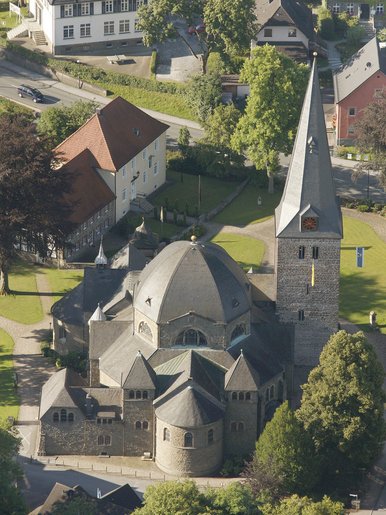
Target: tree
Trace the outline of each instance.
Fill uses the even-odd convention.
[[[206,64],[210,52],[217,49],[224,53],[233,55],[248,49],[251,38],[256,35],[257,31],[253,0],[227,0],[223,1],[217,0],[154,0],[146,5],[142,5],[138,10],[139,24],[143,33],[144,44],[148,46],[163,42],[172,37],[180,37],[188,47],[193,55],[198,59],[202,59],[203,74],[206,74]],[[189,37],[185,37],[182,30],[177,29],[178,19],[182,19],[189,25],[199,18],[203,19],[207,30],[195,33],[201,50],[201,56],[197,55],[189,41]]]
[[[268,504],[261,507],[262,514],[265,515],[344,515],[345,512],[343,503],[334,501],[325,495],[321,501],[315,502],[311,499],[307,497],[300,497],[296,495],[291,496],[291,497],[281,500],[279,504],[273,505]]]
[[[16,486],[16,481],[22,477],[22,471],[15,461],[16,456],[20,445],[20,440],[10,433],[2,421],[0,424],[0,480],[1,502],[0,513],[19,515],[26,513],[26,510],[22,496]]]
[[[377,172],[380,185],[385,188],[386,186],[386,91],[384,90],[381,95],[366,107],[355,125],[356,143],[360,151],[368,153],[370,157],[369,161],[360,162],[354,171],[354,177],[362,173],[369,173],[371,170]]]
[[[99,104],[93,101],[87,101],[79,100],[68,106],[52,107],[42,112],[42,113],[37,123],[38,131],[41,134],[50,138],[53,146],[56,146],[69,136],[85,123],[94,113]]]
[[[180,128],[178,139],[178,146],[180,150],[184,157],[186,157],[189,146],[191,135],[187,127],[186,128],[185,126]]]
[[[272,420],[267,423],[264,430],[258,439],[252,465],[248,467],[246,476],[254,491],[258,494],[261,483],[261,474],[265,474],[268,469],[275,480],[274,484],[279,494],[298,493],[305,493],[311,490],[317,479],[317,469],[312,440],[296,417],[295,412],[290,409],[286,401],[276,411]],[[262,484],[265,488],[270,486]]]
[[[47,139],[37,137],[35,124],[30,122],[22,116],[12,116],[2,115],[0,119],[0,294],[9,294],[8,273],[10,264],[15,252],[15,245],[18,240],[28,238],[39,251],[40,255],[44,257],[50,238],[62,245],[70,226],[66,221],[70,213],[70,206],[62,203],[62,194],[70,191],[67,174],[54,170],[52,154]]]
[[[67,500],[64,502],[60,501],[54,504],[52,512],[51,511],[52,515],[79,515],[83,514],[92,515],[100,515],[105,512],[101,509],[98,509],[98,503],[96,499],[92,499],[87,497],[86,495],[79,492],[75,492],[75,494],[72,498],[67,496]]]
[[[185,96],[188,103],[197,116],[200,122],[204,123],[211,115],[216,107],[220,105],[222,93],[220,76],[215,74],[208,74],[203,76],[197,75],[192,78],[189,82],[185,92]]]
[[[251,60],[245,62],[241,75],[241,81],[250,84],[250,95],[247,102],[245,113],[241,118],[232,137],[232,147],[239,153],[245,152],[258,169],[266,169],[269,180],[269,191],[273,193],[273,176],[278,166],[278,157],[280,152],[287,154],[291,153],[307,82],[308,70],[305,65],[298,64],[277,50],[272,46],[267,45],[253,49]]]
[[[385,436],[385,425],[383,417],[385,395],[382,391],[384,372],[371,345],[367,342],[363,333],[359,332],[352,335],[343,330],[331,336],[321,354],[319,365],[311,371],[307,382],[303,387],[303,396],[301,406],[296,414],[312,438],[318,455],[322,461],[325,476],[323,485],[329,478],[334,486],[339,484],[340,478],[349,477],[350,472],[356,472],[361,467],[367,467],[378,454]]]
[[[207,505],[211,506],[213,510],[218,510],[218,513],[222,515],[256,515],[260,513],[257,507],[257,503],[249,486],[235,481],[224,488],[208,489],[204,492],[208,500]]]
[[[144,506],[133,513],[140,515],[163,515],[167,514],[190,515],[196,515],[205,513],[205,507],[206,503],[205,496],[199,492],[197,486],[192,480],[180,482],[171,481],[149,486],[146,490],[144,496]]]
[[[225,149],[230,149],[231,145],[231,138],[236,128],[241,115],[240,111],[232,104],[228,105],[220,105],[214,108],[212,113],[205,122],[205,141],[213,145],[221,147]]]

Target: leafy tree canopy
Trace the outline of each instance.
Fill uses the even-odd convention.
[[[240,111],[232,104],[228,105],[220,105],[214,109],[212,113],[205,122],[205,140],[209,143],[213,145],[225,148],[231,148],[231,138],[236,128],[241,115]]]
[[[358,467],[366,467],[378,453],[385,435],[385,427],[383,416],[385,398],[382,388],[384,372],[373,349],[361,332],[352,335],[340,330],[330,338],[320,357],[320,364],[310,372],[307,384],[303,385],[303,398],[297,416],[313,439],[318,454],[325,459],[326,471],[335,474],[341,472],[346,473]]]
[[[255,492],[259,493],[259,486],[263,484],[261,474],[266,475],[266,470],[270,469],[270,473],[276,479],[275,484],[280,494],[309,492],[317,480],[317,467],[312,440],[296,417],[295,412],[290,409],[286,401],[277,409],[273,418],[265,427],[257,442],[253,461],[248,470],[247,477]]]
[[[0,294],[9,293],[8,278],[8,271],[11,260],[15,252],[15,244],[19,238],[28,237],[43,257],[46,253],[49,238],[62,244],[69,226],[65,224],[71,209],[62,202],[62,194],[70,190],[67,174],[54,170],[50,143],[44,138],[38,138],[35,125],[22,116],[12,116],[2,115],[0,119]]]
[[[345,511],[342,502],[335,502],[326,496],[321,501],[315,502],[311,499],[307,497],[299,497],[298,495],[294,495],[282,500],[276,505],[272,505],[268,504],[261,507],[261,511],[263,515],[344,515]]]
[[[210,117],[213,111],[221,102],[221,97],[222,93],[220,76],[215,74],[202,75],[204,76],[198,75],[194,76],[189,82],[185,92],[186,99],[189,105],[195,113],[202,124]]]
[[[234,482],[224,488],[210,489],[206,490],[205,494],[209,502],[208,503],[214,510],[218,510],[218,513],[222,515],[256,515],[260,513],[257,507],[257,503],[249,486],[238,482]]]
[[[77,494],[71,499],[65,502],[59,502],[55,504],[51,514],[56,515],[78,515],[82,514],[93,515],[101,515],[102,511],[98,507],[96,499],[90,499],[84,496]]]
[[[278,165],[278,156],[280,152],[287,154],[291,153],[307,83],[308,70],[305,65],[298,64],[277,50],[273,46],[266,45],[253,49],[251,60],[246,61],[241,74],[241,81],[248,83],[250,87],[250,95],[247,102],[245,113],[241,118],[232,139],[232,147],[240,153],[245,152],[258,169],[266,169],[271,180],[270,191],[274,190],[272,176]]]
[[[93,101],[87,101],[79,100],[68,106],[52,107],[42,112],[42,113],[37,123],[38,131],[41,134],[50,138],[53,146],[56,146],[63,141],[80,127],[94,114],[98,104]]]
[[[26,511],[23,498],[16,486],[16,480],[22,478],[22,472],[15,461],[15,457],[19,448],[20,440],[10,433],[7,429],[4,423],[0,422],[0,482],[1,500],[0,513],[18,515],[24,515]]]

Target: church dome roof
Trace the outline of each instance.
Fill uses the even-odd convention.
[[[249,281],[241,268],[222,248],[217,245],[209,243],[202,244],[198,242],[179,241],[169,245],[148,264],[141,274],[134,297],[134,307],[156,323],[166,323],[181,316],[191,313],[221,323],[228,323],[250,309]]]

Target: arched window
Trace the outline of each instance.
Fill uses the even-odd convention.
[[[148,339],[152,340],[153,337],[152,332],[149,326],[146,322],[142,321],[139,325],[138,332],[142,334],[148,338]]]
[[[208,444],[212,444],[214,440],[214,431],[215,430],[211,429],[208,432]]]
[[[244,392],[239,392],[239,398],[238,396],[239,400],[244,400]]]
[[[143,391],[142,394],[142,399],[148,399],[148,391]]]
[[[53,415],[53,422],[59,422],[59,414],[58,412],[54,412]]]
[[[232,400],[237,400],[238,396],[237,398],[237,392],[232,392]]]
[[[242,335],[245,335],[246,333],[246,328],[245,324],[240,324],[236,326],[231,335],[231,341],[235,340],[237,338]]]
[[[111,445],[111,437],[110,435],[106,435],[104,439],[105,446],[106,445]]]
[[[250,392],[246,392],[245,396],[245,400],[251,400],[251,394]]]
[[[60,421],[62,422],[66,422],[67,420],[67,413],[66,409],[61,409],[60,414]]]
[[[129,393],[129,399],[134,399],[135,395],[135,392],[132,390],[130,390]]]
[[[275,392],[275,388],[273,384],[270,388],[270,399],[273,399],[274,397]]]
[[[163,433],[163,440],[166,441],[170,441],[170,432],[168,428],[164,428]]]
[[[193,437],[192,433],[188,432],[184,434],[184,447],[192,447],[193,445]]]
[[[237,430],[237,423],[235,422],[231,422],[230,428],[231,432],[236,432]]]
[[[142,395],[141,391],[136,391],[136,399],[141,399],[142,397]]]
[[[99,437],[98,435],[98,445],[104,445],[104,438],[101,434]]]
[[[175,345],[199,346],[206,346],[207,342],[206,338],[202,332],[194,329],[189,329],[180,333],[175,341]]]
[[[143,421],[142,427],[144,430],[148,430],[149,426],[148,421]]]
[[[244,424],[243,422],[239,422],[238,425],[238,430],[239,432],[243,432],[244,430]]]
[[[74,420],[74,413],[70,412],[68,415],[68,422],[73,422]]]
[[[135,429],[137,430],[141,430],[142,426],[141,422],[140,421],[136,421],[135,424]]]

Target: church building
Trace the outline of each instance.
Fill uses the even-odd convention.
[[[219,471],[225,456],[247,456],[253,451],[257,437],[280,403],[294,398],[294,369],[316,365],[322,347],[338,326],[339,265],[342,228],[340,209],[335,194],[316,67],[313,65],[283,197],[276,211],[276,262],[274,274],[254,274],[253,281],[220,246],[195,239],[169,244],[147,264],[140,250],[130,242],[109,266],[101,245],[95,269],[86,269],[84,282],[54,305],[54,348],[62,353],[82,349],[88,352],[89,368],[86,379],[68,368],[56,372],[43,387],[40,410],[40,454],[151,456],[162,471],[175,476],[205,476]],[[143,227],[140,234],[149,236],[149,231]]]

